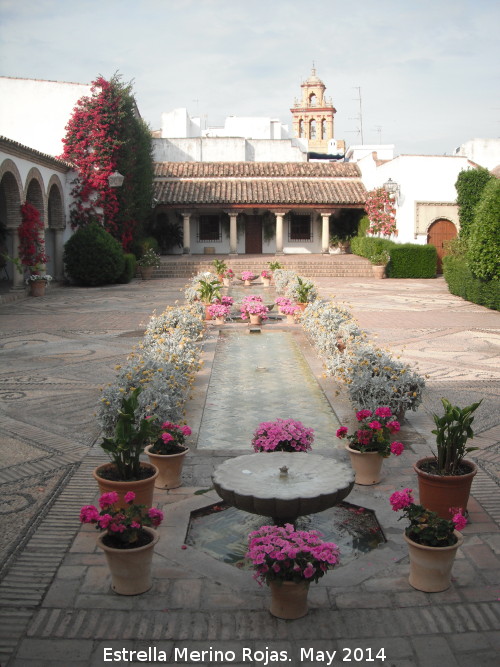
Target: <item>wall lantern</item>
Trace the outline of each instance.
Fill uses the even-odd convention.
[[[108,183],[111,188],[120,187],[122,186],[124,180],[124,176],[117,171],[116,170],[111,174],[109,175],[108,179]]]
[[[400,190],[400,186],[390,178],[389,178],[387,182],[384,183],[383,188],[390,194],[396,196],[396,200],[399,204]]]

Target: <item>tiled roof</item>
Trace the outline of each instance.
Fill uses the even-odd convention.
[[[338,162],[213,162],[161,162],[155,163],[155,178],[214,178],[229,177],[280,178],[291,177],[330,178],[337,177],[360,178],[361,174],[358,163]]]
[[[155,197],[159,202],[171,205],[228,205],[232,204],[251,205],[359,205],[364,202],[366,191],[361,181],[359,167],[354,163],[271,163],[239,162],[229,163],[177,162],[177,163],[155,163]]]

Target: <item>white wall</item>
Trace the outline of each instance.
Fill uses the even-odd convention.
[[[445,205],[455,203],[457,194],[455,184],[460,171],[474,168],[467,158],[456,156],[433,156],[403,155],[378,166],[371,155],[367,155],[357,163],[362,171],[362,180],[368,191],[381,186],[390,178],[400,186],[400,194],[396,207],[396,216],[398,236],[392,240],[403,243],[426,243],[426,235],[421,233],[416,235],[416,210],[417,202],[432,202]],[[452,221],[458,228],[458,216]]]
[[[301,162],[307,160],[306,152],[302,150],[303,146],[298,140],[293,139],[273,140],[245,139],[241,137],[201,137],[197,138],[153,138],[153,157],[156,162],[176,162],[189,161],[212,162],[258,161],[265,162]]]
[[[62,139],[65,135],[65,128],[79,99],[90,94],[90,85],[83,84],[5,77],[0,77],[0,134],[31,148],[52,156],[61,155],[63,148]]]
[[[476,138],[466,142],[456,149],[455,155],[465,156],[477,164],[490,170],[500,165],[500,139],[484,139]]]

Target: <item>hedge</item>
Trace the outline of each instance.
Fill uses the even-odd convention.
[[[136,272],[136,258],[134,254],[130,253],[125,253],[124,258],[125,262],[123,271],[117,280],[118,283],[125,284],[129,283],[135,276]]]
[[[125,261],[121,244],[115,239],[96,222],[92,222],[86,226],[79,228],[69,239],[65,244],[63,259],[66,271],[72,280],[81,285],[94,286],[114,283],[123,272]]]
[[[460,257],[450,255],[443,258],[444,277],[448,285],[449,292],[468,301],[482,305],[495,310],[500,310],[500,280],[492,280],[488,281],[477,278],[473,275],[465,259]]]
[[[353,237],[350,242],[352,252],[357,255],[370,259],[372,255],[378,254],[384,250],[387,250],[391,254],[392,250],[397,244],[390,240],[377,237],[365,236],[367,237]]]
[[[421,245],[408,243],[406,244],[396,244],[389,250],[391,258],[390,263],[387,268],[387,275],[391,278],[436,278],[437,256],[435,245]]]

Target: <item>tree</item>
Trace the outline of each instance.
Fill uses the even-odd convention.
[[[455,186],[457,193],[457,202],[459,209],[458,213],[460,224],[460,236],[463,240],[469,238],[474,221],[475,210],[486,185],[493,177],[487,169],[480,167],[480,168],[460,172],[457,179]]]
[[[128,249],[134,237],[139,233],[151,210],[153,187],[152,139],[148,128],[137,112],[131,84],[123,84],[116,73],[108,82],[101,75],[92,84],[92,96],[80,98],[66,127],[66,135],[63,140],[64,148],[61,158],[73,163],[78,172],[72,192],[74,202],[71,211],[71,224],[73,228],[85,226],[97,218],[112,235],[121,242],[124,249]],[[126,177],[121,188],[109,187],[108,178],[116,169]]]
[[[484,188],[481,198],[475,209],[474,223],[470,231],[468,259],[470,269],[475,276],[484,280],[500,280],[500,180],[492,178]]]

